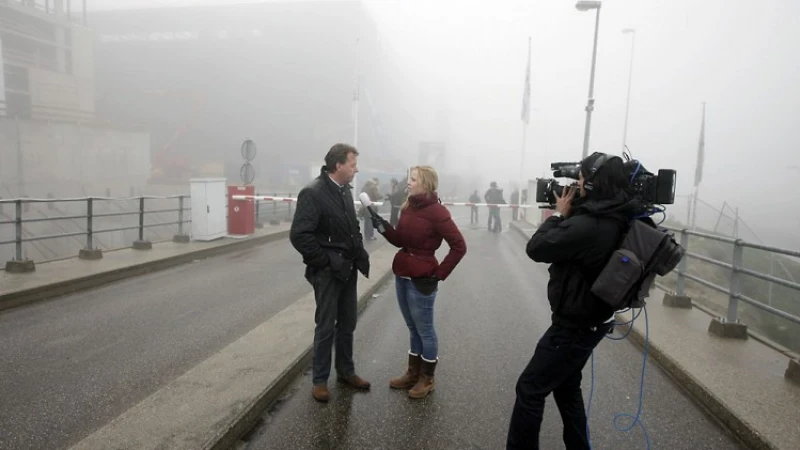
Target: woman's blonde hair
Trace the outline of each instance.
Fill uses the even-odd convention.
[[[410,169],[409,173],[409,177],[411,176],[411,172],[417,170],[417,181],[427,195],[428,194],[436,192],[438,188],[438,175],[434,168],[430,166],[425,165],[423,166],[415,166]],[[406,209],[410,204],[407,198],[402,207],[402,209]]]

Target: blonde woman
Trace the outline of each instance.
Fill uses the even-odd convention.
[[[410,345],[407,370],[405,374],[390,381],[390,387],[398,389],[409,389],[410,398],[423,398],[435,388],[434,375],[438,359],[438,341],[434,325],[434,305],[438,290],[438,282],[446,279],[466,253],[466,243],[449,212],[440,202],[438,196],[438,175],[431,166],[418,166],[411,169],[408,184],[408,197],[402,206],[402,212],[396,229],[382,219],[373,219],[385,228],[383,235],[388,242],[400,248],[393,261],[393,271],[396,277],[396,289],[399,306],[410,333]],[[435,256],[435,251],[440,247],[443,240],[447,241],[450,251],[440,264]],[[381,229],[376,222],[376,229]]]

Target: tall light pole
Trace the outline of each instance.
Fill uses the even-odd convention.
[[[577,2],[576,7],[579,11],[585,11],[596,10],[596,20],[594,38],[590,78],[589,91],[586,109],[586,118],[584,139],[583,146],[582,159],[588,156],[590,130],[591,126],[591,115],[594,108],[594,102],[593,93],[595,73],[598,38],[599,22],[599,17],[601,6],[601,1],[589,0],[581,0]]]
[[[353,92],[352,105],[352,116],[354,125],[353,146],[358,150],[359,122],[360,90],[360,74],[359,67],[360,61],[359,48],[360,38],[356,38],[355,55],[355,84]],[[358,193],[357,177],[357,173],[353,178],[352,183],[353,189]]]
[[[628,84],[626,106],[624,127],[622,149],[623,154],[627,148],[626,144],[627,138],[628,120],[629,114],[630,96],[631,88],[632,72],[634,55],[635,41],[635,37],[636,33],[635,29],[630,28],[626,28],[621,31],[625,34],[632,34],[631,45],[630,61],[629,72],[629,79]]]

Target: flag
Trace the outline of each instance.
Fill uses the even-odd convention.
[[[521,118],[526,125],[529,124],[530,114],[530,50],[531,40],[529,36],[529,44],[528,59],[525,79],[524,88],[522,108]]]
[[[705,102],[703,105],[703,115],[698,149],[697,158],[695,177],[694,186],[697,187],[702,180],[702,176],[704,159],[704,149],[705,141],[704,143],[705,123]]]

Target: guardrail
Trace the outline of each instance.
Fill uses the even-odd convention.
[[[287,198],[292,198],[292,193],[283,192],[281,193],[275,193],[267,197],[262,194],[256,193],[255,198],[255,223],[257,227],[262,227],[264,222],[276,224],[282,220],[287,221],[291,221],[293,214],[292,202],[287,202],[282,199]],[[278,205],[282,203],[286,204],[286,209]]]
[[[132,245],[133,249],[144,250],[152,248],[152,243],[145,239],[144,230],[150,228],[177,225],[179,232],[172,238],[176,242],[189,242],[189,236],[184,233],[183,224],[191,221],[185,218],[185,212],[192,210],[184,204],[190,198],[187,194],[174,196],[143,196],[126,198],[94,197],[51,199],[53,198],[41,199],[25,198],[0,200],[0,208],[8,204],[14,205],[14,220],[0,220],[0,225],[14,225],[14,239],[0,241],[0,245],[14,244],[14,259],[6,264],[7,271],[16,273],[34,271],[34,262],[23,257],[23,243],[34,242],[59,238],[85,236],[86,244],[78,256],[83,259],[102,259],[102,251],[95,247],[95,235],[130,230],[138,230],[138,238]],[[23,225],[27,223],[86,219],[86,231],[68,232],[39,236],[25,236]],[[85,202],[86,214],[63,215],[52,217],[43,217],[25,218],[24,214],[32,204],[77,203]],[[95,229],[95,218],[138,216],[138,224],[134,226],[125,226],[102,229]],[[104,213],[95,213],[96,202],[109,202],[134,201],[138,204],[138,210]],[[178,221],[145,224],[145,216],[149,215],[178,212]],[[147,200],[177,200],[177,208],[146,210]]]
[[[739,312],[739,301],[771,315],[784,319],[796,325],[800,325],[800,317],[744,294],[741,286],[743,277],[747,276],[773,284],[788,288],[796,292],[800,292],[800,283],[763,273],[744,267],[744,257],[745,249],[752,249],[767,252],[770,256],[777,255],[800,258],[800,251],[796,251],[743,241],[739,239],[707,233],[671,227],[665,227],[679,235],[680,243],[687,251],[686,255],[679,263],[674,293],[672,294],[673,300],[684,301],[691,305],[691,300],[686,294],[686,281],[690,280],[716,292],[727,295],[727,311],[724,316],[714,318],[708,330],[723,337],[747,338],[747,326],[742,323]],[[730,263],[691,251],[689,237],[692,236],[724,244],[732,245],[732,262]],[[700,261],[727,270],[729,274],[729,280],[727,288],[688,272],[687,268],[689,259]]]

